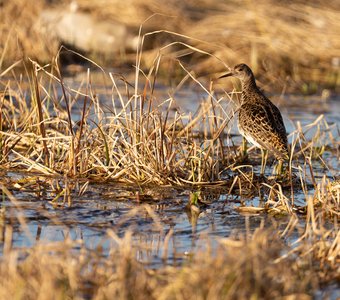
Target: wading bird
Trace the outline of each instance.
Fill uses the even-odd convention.
[[[230,72],[218,78],[222,78],[232,76],[241,80],[242,86],[241,106],[239,110],[238,127],[240,133],[248,141],[261,149],[262,154],[261,171],[262,176],[264,173],[268,152],[268,151],[274,154],[275,157],[278,161],[277,174],[281,174],[283,167],[283,161],[289,159],[288,145],[286,131],[280,111],[257,87],[254,75],[251,69],[245,64],[238,64]]]

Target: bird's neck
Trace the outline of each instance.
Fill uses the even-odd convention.
[[[255,93],[259,93],[259,90],[256,84],[255,78],[254,77],[250,77],[245,80],[242,81],[242,96],[243,100],[249,99],[253,99],[254,97],[250,96]]]
[[[244,80],[242,80],[242,92],[247,92],[258,91],[258,86],[257,88],[256,82],[254,77],[251,77]]]

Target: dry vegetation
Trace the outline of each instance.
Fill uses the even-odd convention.
[[[78,0],[79,10],[91,14],[99,20],[115,20],[127,25],[137,36],[139,26],[154,13],[159,13],[144,24],[143,33],[158,30],[172,31],[147,37],[146,41],[150,49],[143,57],[147,67],[151,67],[156,50],[168,43],[181,40],[174,32],[190,37],[189,44],[217,56],[229,66],[242,61],[250,64],[263,83],[270,84],[270,89],[286,87],[302,89],[307,92],[316,91],[320,86],[334,88],[339,86],[340,12],[338,1],[312,1],[291,1],[287,2],[266,0],[259,1],[255,3],[247,1],[233,1],[223,2],[214,0],[206,1],[191,1],[179,2],[174,0],[163,2],[150,0],[146,1],[131,0],[126,2],[111,0],[94,1]],[[57,53],[59,41],[51,39],[51,34],[42,34],[37,23],[41,10],[49,6],[43,0],[35,1],[33,6],[29,0],[4,1],[1,5],[0,50],[1,56],[0,65],[7,66],[20,59],[28,56],[41,62],[49,62],[51,57]],[[190,50],[176,42],[172,47],[168,47],[161,52],[171,60],[163,67],[168,76],[177,76],[176,72],[170,72],[174,56],[187,63],[189,69],[201,75],[213,77],[216,72],[225,71],[225,66],[213,57]],[[121,64],[125,62],[134,63],[134,54],[121,56],[112,55],[110,63]],[[65,8],[70,1],[53,1],[52,8],[63,3]]]

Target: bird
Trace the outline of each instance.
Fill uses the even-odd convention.
[[[282,172],[283,166],[283,162],[289,159],[288,143],[286,130],[280,110],[263,94],[261,90],[257,87],[255,77],[251,69],[248,65],[242,63],[236,65],[231,71],[219,77],[222,78],[231,76],[240,79],[242,85],[241,100],[241,105],[239,109],[238,120],[238,129],[241,135],[250,143],[261,149],[262,156],[260,176],[263,176],[264,174],[268,151],[273,154],[278,161],[277,172],[279,176]]]

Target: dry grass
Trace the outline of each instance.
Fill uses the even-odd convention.
[[[213,182],[219,180],[219,174],[223,168],[223,146],[219,136],[232,116],[232,111],[226,109],[226,102],[222,99],[217,100],[207,89],[208,96],[195,116],[184,115],[179,111],[173,111],[173,95],[161,100],[155,99],[154,88],[161,56],[157,56],[149,74],[145,75],[137,67],[134,86],[128,83],[123,77],[109,74],[113,92],[111,106],[103,105],[92,89],[90,72],[84,87],[80,85],[79,90],[73,90],[64,84],[57,63],[43,67],[34,62],[28,64],[33,71],[27,70],[32,103],[28,104],[23,90],[15,90],[9,85],[5,85],[2,97],[2,167],[18,168],[37,171],[46,175],[61,174],[73,177],[84,177],[96,180],[118,180],[129,182],[168,184],[176,184]],[[78,106],[76,121],[72,119],[71,112],[74,106]],[[198,132],[203,132],[206,138],[203,142],[195,138]],[[55,97],[58,89],[64,93],[62,98]],[[141,56],[137,56],[137,66]]]
[[[190,45],[215,55],[231,66],[242,61],[250,64],[264,84],[269,84],[268,89],[296,88],[306,92],[315,91],[320,85],[333,88],[339,85],[340,13],[338,1],[331,1],[326,4],[321,1],[293,1],[288,3],[269,0],[256,1],[256,4],[248,1],[230,1],[226,4],[216,0],[193,2],[187,1],[179,6],[177,1],[158,2],[153,0],[143,1],[131,0],[123,3],[115,0],[90,1],[86,0],[77,0],[79,10],[89,13],[100,20],[116,20],[128,26],[137,36],[139,26],[154,13],[159,13],[144,24],[143,33],[156,30],[176,32],[190,37]],[[36,1],[34,6],[27,0],[4,1],[1,11],[0,44],[2,56],[0,65],[7,66],[20,58],[28,56],[41,62],[49,62],[51,56],[57,52],[58,41],[52,40],[50,35],[44,36],[35,24],[42,8],[48,6],[42,1]],[[216,72],[225,71],[225,66],[213,57],[204,55],[177,44],[166,49],[163,54],[171,58],[178,57],[187,64],[189,69],[201,75],[214,77]],[[153,59],[159,48],[172,41],[178,41],[179,37],[167,32],[148,37],[146,41],[150,50],[142,57],[148,69],[153,63]],[[172,77],[177,75],[170,58],[169,65],[163,65],[163,74]],[[115,65],[134,62],[135,54],[119,57],[120,62],[114,61]],[[63,1],[64,7],[71,1]]]

